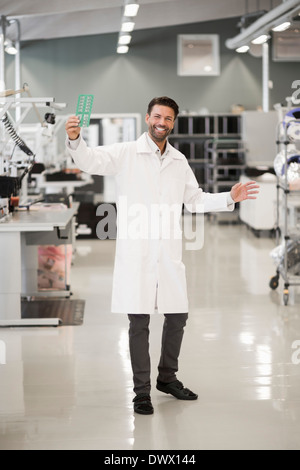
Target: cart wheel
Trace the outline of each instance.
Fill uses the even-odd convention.
[[[288,289],[285,289],[284,292],[283,297],[284,305],[286,306],[288,305],[289,297],[289,293]]]
[[[279,284],[279,276],[277,275],[273,277],[272,277],[270,281],[269,285],[271,289],[276,290]]]

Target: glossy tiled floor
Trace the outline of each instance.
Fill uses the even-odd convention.
[[[73,271],[72,284],[74,297],[87,299],[84,325],[79,327],[6,329],[0,330],[0,341],[5,343],[7,352],[6,365],[0,365],[0,449],[86,449],[123,450],[146,449],[150,450],[227,449],[300,449],[300,366],[297,351],[291,346],[298,340],[300,346],[300,296],[297,290],[292,291],[290,303],[287,307],[282,305],[282,286],[271,292],[268,286],[270,277],[275,274],[275,268],[269,254],[276,243],[269,238],[256,238],[245,226],[206,224],[204,250],[185,252],[190,299],[190,316],[182,349],[179,378],[190,388],[200,394],[197,402],[180,402],[153,389],[152,398],[155,411],[153,416],[134,415],[132,409],[132,383],[127,341],[127,316],[109,314],[114,247],[114,241],[80,241]],[[162,318],[153,315],[151,325],[151,348],[154,383],[159,353]]]

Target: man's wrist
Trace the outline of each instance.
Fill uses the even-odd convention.
[[[233,197],[231,191],[228,196],[228,203],[235,204],[235,201]]]
[[[73,140],[70,136],[69,139],[71,141],[75,141],[79,139],[80,135],[80,134],[74,139]]]
[[[80,135],[75,139],[70,139],[69,137],[68,141],[68,145],[71,150],[77,150],[77,149],[80,144]]]

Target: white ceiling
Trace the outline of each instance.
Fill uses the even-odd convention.
[[[36,40],[108,33],[119,31],[123,12],[124,0],[9,0],[0,0],[0,15],[4,15],[9,19],[19,19],[21,26],[21,40]],[[208,21],[218,19],[241,16],[247,12],[252,12],[261,9],[270,10],[271,6],[275,7],[280,4],[281,0],[159,0],[139,0],[140,7],[136,21],[136,29],[144,29]],[[14,33],[12,24],[7,31],[7,36],[13,38]]]

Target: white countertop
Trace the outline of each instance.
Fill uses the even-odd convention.
[[[39,210],[17,211],[5,218],[0,220],[0,234],[3,232],[28,232],[51,231],[56,227],[65,228],[69,223],[78,210],[78,203],[75,203],[72,208],[61,210],[62,209],[54,210]]]

